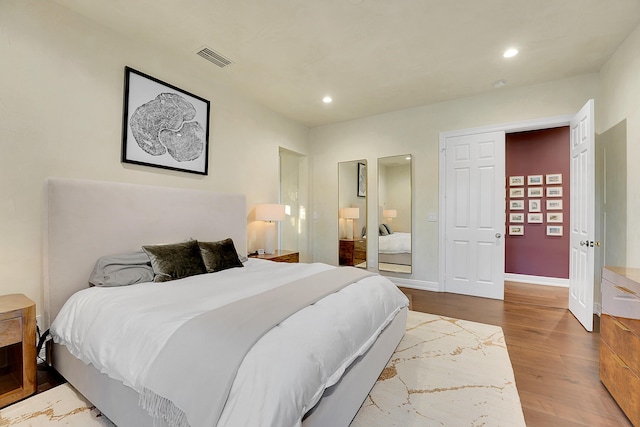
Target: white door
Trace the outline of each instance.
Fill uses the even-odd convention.
[[[570,269],[569,280],[570,284],[569,301],[569,309],[588,331],[593,331],[593,310],[595,267],[594,257],[595,221],[595,162],[594,103],[591,99],[573,118],[570,125],[571,129],[570,135],[571,151],[570,185],[571,189],[570,254]]]
[[[499,131],[457,136],[448,136],[445,140],[446,174],[445,219],[445,291],[450,292],[497,299],[504,299],[504,249],[503,238],[505,223],[505,131]]]

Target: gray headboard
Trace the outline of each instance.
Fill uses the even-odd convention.
[[[145,244],[173,243],[184,241],[191,238],[204,241],[213,241],[231,237],[239,254],[245,255],[247,246],[246,225],[247,221],[246,198],[241,194],[226,194],[203,191],[152,186],[59,178],[49,178],[46,182],[45,195],[44,254],[44,323],[47,328],[66,300],[75,292],[88,286],[88,278],[97,259],[101,256],[136,250]]]

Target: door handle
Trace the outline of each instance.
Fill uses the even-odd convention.
[[[588,242],[586,241],[581,241],[579,242],[580,246],[583,246],[588,245]]]
[[[495,236],[495,237],[499,239],[500,237],[501,239],[501,234],[500,233],[496,233]]]

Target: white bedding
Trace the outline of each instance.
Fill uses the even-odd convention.
[[[411,253],[411,233],[397,232],[387,235],[379,236],[379,253],[393,254],[402,253]]]
[[[239,370],[218,426],[299,426],[304,413],[318,401],[325,388],[335,384],[352,361],[365,352],[384,328],[407,303],[407,299],[391,282],[380,276],[371,276],[321,300],[291,316],[264,336],[247,355]],[[333,267],[322,264],[290,264],[250,259],[244,267],[163,283],[148,283],[116,288],[89,288],[76,293],[65,305],[51,326],[51,333],[57,343],[65,345],[72,354],[100,371],[140,392],[147,368],[172,333],[186,321],[213,308]],[[197,344],[192,348],[184,351],[197,351]]]

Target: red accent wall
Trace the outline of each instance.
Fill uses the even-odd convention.
[[[506,201],[505,273],[519,274],[569,279],[570,236],[569,220],[570,204],[570,127],[558,128],[506,134]],[[528,223],[529,199],[541,200],[542,223]],[[562,183],[557,185],[546,185],[546,174],[562,174]],[[562,236],[547,236],[548,225],[562,225]],[[547,223],[547,212],[562,213],[562,223]],[[546,200],[562,200],[562,210],[547,210]],[[527,177],[533,175],[543,175],[543,185],[527,185]],[[547,187],[562,187],[562,197],[547,197]],[[519,187],[511,186],[509,177],[524,176],[524,185]],[[542,197],[528,197],[528,189],[536,187],[544,189]],[[510,200],[524,200],[524,210],[511,210]],[[524,223],[515,223],[510,221],[510,213],[522,213]],[[522,226],[525,235],[510,235],[510,226]],[[511,197],[509,191],[514,188],[523,188],[524,197]]]

